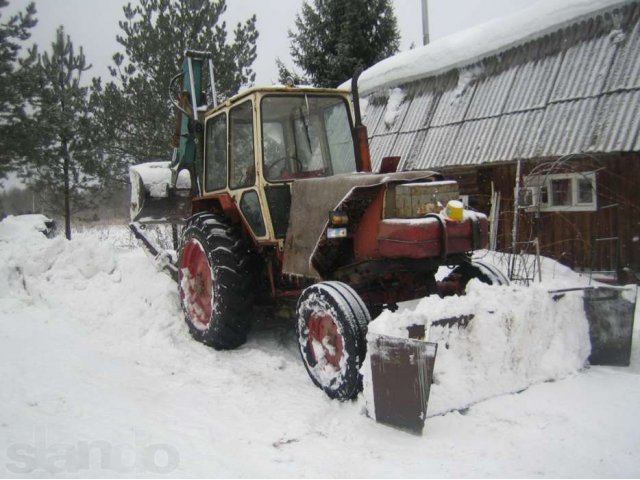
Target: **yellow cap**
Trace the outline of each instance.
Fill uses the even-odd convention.
[[[461,222],[464,216],[464,207],[461,201],[455,200],[450,200],[447,204],[445,211],[445,215],[449,218],[456,221]]]

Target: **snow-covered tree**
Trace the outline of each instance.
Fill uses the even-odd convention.
[[[394,12],[390,0],[313,0],[313,6],[306,0],[295,20],[296,31],[288,31],[291,44],[290,51],[294,63],[301,68],[314,85],[324,87],[335,87],[351,77],[357,66],[361,65],[366,68],[398,52],[400,36]]]

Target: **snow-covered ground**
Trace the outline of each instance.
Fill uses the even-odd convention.
[[[583,367],[585,324],[578,293],[569,293],[558,302],[548,303],[547,289],[584,285],[585,280],[550,262],[544,269],[543,283],[531,288],[499,287],[491,293],[481,284],[471,284],[469,298],[448,299],[449,305],[425,299],[393,314],[386,313],[373,324],[386,328],[439,315],[438,309],[475,309],[474,327],[448,338],[451,347],[439,349],[424,436],[416,437],[378,424],[367,417],[364,394],[353,402],[333,402],[311,383],[300,360],[292,328],[254,329],[247,344],[233,352],[218,352],[192,341],[183,322],[175,286],[167,275],[156,271],[143,251],[134,247],[125,228],[79,232],[71,243],[60,237],[50,239],[9,217],[0,223],[0,468],[0,476],[56,476],[359,477],[640,477],[640,361],[637,310],[631,367]],[[506,351],[505,334],[520,346]],[[491,365],[501,363],[502,374],[497,376]]]

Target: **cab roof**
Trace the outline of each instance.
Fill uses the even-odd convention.
[[[269,86],[251,87],[228,99],[221,103],[216,107],[207,111],[207,115],[223,108],[228,107],[242,100],[255,94],[266,93],[280,93],[291,94],[300,93],[319,94],[342,95],[349,95],[351,92],[347,89],[321,88],[306,86],[295,86],[291,87],[283,85],[275,85]]]

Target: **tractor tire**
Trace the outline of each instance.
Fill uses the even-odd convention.
[[[462,263],[454,268],[445,279],[440,282],[438,287],[440,296],[445,296],[454,294],[459,295],[463,295],[466,289],[468,282],[472,279],[477,279],[483,283],[496,286],[508,286],[509,282],[508,278],[496,268],[491,265],[476,261],[471,261]]]
[[[250,267],[250,252],[236,229],[232,227],[220,216],[209,213],[199,213],[189,219],[183,231],[180,244],[178,263],[178,280],[180,298],[186,321],[192,336],[197,340],[218,350],[233,349],[245,343],[251,324],[251,317],[255,276]]]
[[[465,287],[468,281],[474,278],[476,278],[483,283],[495,286],[509,286],[509,279],[499,270],[493,266],[484,262],[472,261],[472,262],[462,264],[455,268],[454,272],[461,274],[465,280]]]
[[[297,330],[301,356],[306,369],[314,384],[320,388],[332,399],[346,400],[355,398],[362,388],[362,378],[359,371],[366,354],[366,335],[370,316],[364,304],[356,292],[351,287],[339,282],[322,282],[306,288],[297,302]]]

